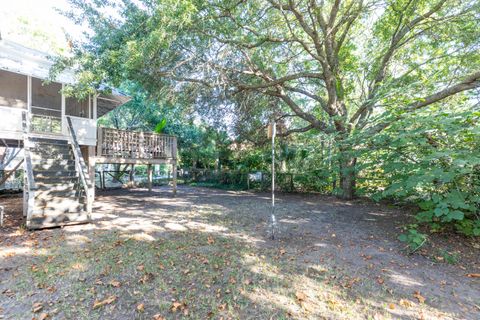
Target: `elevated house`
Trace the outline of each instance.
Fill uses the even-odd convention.
[[[33,229],[87,222],[91,219],[92,207],[95,195],[95,164],[113,163],[130,164],[146,164],[148,167],[149,189],[152,182],[152,165],[166,163],[172,165],[173,181],[173,191],[176,192],[176,164],[177,144],[176,137],[167,135],[111,129],[97,126],[97,119],[128,101],[129,97],[115,90],[110,93],[100,93],[83,100],[65,96],[61,91],[64,86],[75,82],[74,74],[67,70],[58,75],[54,81],[46,82],[52,63],[45,53],[30,49],[5,39],[0,39],[0,145],[7,147],[23,147],[24,189],[24,214],[27,228]]]

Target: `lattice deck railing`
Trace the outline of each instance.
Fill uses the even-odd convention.
[[[135,159],[176,159],[177,147],[177,142],[175,136],[143,132],[139,132],[113,129],[99,127],[97,141],[97,156],[114,158]]]

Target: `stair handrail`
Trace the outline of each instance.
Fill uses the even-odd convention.
[[[71,144],[75,160],[75,164],[80,176],[81,183],[84,189],[87,200],[87,212],[89,220],[92,212],[93,196],[93,186],[88,174],[88,170],[84,160],[81,152],[73,125],[70,116],[66,116],[67,122],[67,126],[69,134],[68,136],[70,144]]]
[[[22,123],[24,146],[24,167],[26,183],[24,187],[24,214],[27,218],[27,226],[33,214],[35,195],[36,186],[35,184],[33,172],[33,168],[30,151],[30,144],[29,133],[30,129],[29,116],[26,111],[22,111]]]

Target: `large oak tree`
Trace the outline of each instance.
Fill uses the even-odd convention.
[[[189,92],[200,107],[213,102],[219,107],[230,105],[240,108],[242,101],[255,104],[251,97],[266,97],[274,103],[259,103],[259,108],[285,119],[289,128],[282,135],[313,130],[320,134],[333,136],[340,151],[340,185],[345,199],[354,196],[356,160],[353,145],[380,132],[398,120],[411,116],[433,104],[442,104],[454,95],[463,94],[468,99],[475,99],[475,88],[480,87],[480,5],[479,1],[437,0],[235,0],[136,1],[123,0],[121,4],[104,1],[86,2],[71,0],[75,10],[69,15],[81,22],[87,21],[94,33],[86,41],[77,46],[85,72],[93,71],[116,82],[126,79],[140,81],[153,95],[166,86]],[[114,8],[117,15],[107,14]]]

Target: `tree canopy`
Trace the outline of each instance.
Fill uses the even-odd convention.
[[[80,83],[96,86],[103,80],[119,87],[128,80],[141,87],[146,99],[167,101],[170,106],[181,106],[214,128],[226,129],[232,139],[258,145],[265,142],[264,127],[273,119],[281,126],[280,135],[295,146],[298,162],[314,158],[325,164],[327,144],[331,150],[327,168],[338,172],[338,191],[348,200],[361,190],[357,186],[358,172],[376,172],[389,180],[386,186],[391,187],[402,181],[405,195],[415,192],[421,184],[430,184],[429,191],[457,179],[444,171],[456,161],[465,161],[464,156],[476,149],[470,137],[479,131],[469,132],[464,123],[474,124],[478,108],[480,80],[480,5],[479,1],[437,0],[216,0],[155,1],[151,0],[91,1],[70,0],[73,9],[67,15],[79,23],[87,24],[90,30],[86,41],[75,44],[75,62],[80,62]],[[479,169],[472,162],[470,174]],[[433,173],[432,166],[444,167]],[[446,199],[451,189],[443,191]],[[400,158],[403,164],[400,169],[397,164]]]

